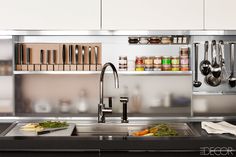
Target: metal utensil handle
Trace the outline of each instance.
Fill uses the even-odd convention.
[[[198,81],[198,50],[199,46],[198,48],[199,43],[194,43],[194,47],[195,57],[195,81]]]
[[[221,39],[219,42],[220,50],[220,61],[221,67],[225,65],[224,52],[224,43]]]
[[[95,63],[96,67],[98,63],[98,48],[99,47],[95,46]]]
[[[235,43],[230,43],[230,55],[231,59],[230,57],[231,61],[230,59],[231,67],[231,75],[233,78],[234,74],[234,55]]]
[[[208,41],[205,41],[204,48],[205,52],[204,56],[204,60],[208,60],[208,51],[209,45]]]
[[[216,42],[214,39],[212,42],[211,49],[212,63],[212,65],[216,64]]]

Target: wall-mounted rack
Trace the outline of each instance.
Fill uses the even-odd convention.
[[[118,74],[121,75],[171,75],[169,76],[174,75],[192,75],[192,71],[118,71]],[[101,72],[99,71],[14,71],[14,74],[17,75],[30,75],[35,74],[33,75],[42,74],[74,74],[89,75],[93,74],[98,75],[100,75]],[[112,74],[112,71],[108,71],[105,73],[109,74]]]

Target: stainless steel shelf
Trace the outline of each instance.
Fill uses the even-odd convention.
[[[124,36],[129,35],[129,36],[133,35],[135,36],[139,35],[140,36],[159,35],[236,35],[236,31],[232,30],[228,31],[220,30],[198,30],[194,31],[186,30],[175,30],[177,31],[169,30],[151,30],[143,31],[135,30],[133,31],[129,30],[123,31],[111,30],[107,31],[103,30],[80,31],[76,30],[0,30],[0,36],[19,35],[32,36],[30,35],[36,36],[45,35],[60,36],[58,35],[65,36],[74,36],[78,35],[85,36],[90,36],[94,35],[99,36]]]
[[[203,96],[211,96],[220,95],[218,96],[223,95],[236,95],[236,90],[235,92],[231,91],[233,92],[227,92],[221,91],[219,92],[193,92],[193,96],[194,95],[198,96],[196,95]]]
[[[118,74],[121,75],[192,75],[192,71],[118,71]],[[96,74],[100,74],[100,71],[14,71],[15,76],[16,75],[22,74],[81,74],[81,75],[85,74],[89,75]],[[105,73],[112,74],[112,71],[108,71]]]

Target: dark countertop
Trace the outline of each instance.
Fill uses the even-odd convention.
[[[209,135],[203,130],[202,130],[199,122],[190,123],[198,132],[201,136],[191,137],[163,137],[159,138],[155,137],[116,137],[111,139],[107,138],[100,139],[99,137],[79,137],[75,136],[69,137],[8,137],[0,136],[0,151],[29,150],[68,150],[66,151],[83,149],[86,150],[101,150],[105,151],[124,150],[162,150],[195,151],[200,151],[200,147],[231,147],[236,150],[236,136],[228,135],[229,134],[221,135]],[[0,133],[7,128],[11,124],[7,123],[0,123]]]

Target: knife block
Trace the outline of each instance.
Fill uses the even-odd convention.
[[[95,65],[90,65],[90,71],[96,71],[97,70],[97,66]]]
[[[47,71],[47,65],[43,64],[41,66],[41,71]]]
[[[77,70],[77,66],[75,65],[70,65],[70,70],[72,71],[76,71]]]
[[[41,71],[41,65],[37,64],[34,65],[34,70],[37,71]]]
[[[64,69],[64,65],[58,65],[58,69],[59,71],[63,71]]]
[[[64,65],[64,71],[70,71],[70,65]]]
[[[28,71],[28,65],[24,64],[23,66],[22,64],[22,71]]]
[[[47,66],[47,71],[53,71],[54,69],[54,65],[50,65],[52,64],[48,65]]]
[[[83,65],[77,65],[77,71],[83,71]]]
[[[98,65],[97,66],[97,71],[101,71],[102,69],[102,65],[100,64]]]
[[[52,70],[56,71],[59,71],[59,65],[54,65],[54,69]]]
[[[34,71],[34,65],[30,64],[29,66],[28,64],[28,71]]]
[[[21,71],[22,69],[22,65],[16,65],[16,69],[17,71]]]
[[[89,71],[90,69],[90,65],[88,63],[86,66],[85,64],[83,70],[85,71]]]

